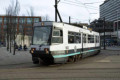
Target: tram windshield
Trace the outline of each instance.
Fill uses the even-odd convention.
[[[34,44],[38,45],[36,44],[43,45],[49,45],[50,44],[50,40],[51,36],[50,37],[51,33],[51,27],[35,27],[34,32],[33,40],[33,44]]]

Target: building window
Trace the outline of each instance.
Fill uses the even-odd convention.
[[[7,30],[7,25],[4,25],[3,28],[6,33]]]
[[[21,33],[23,33],[23,28],[24,30],[23,25],[19,25],[19,33],[23,34]]]
[[[25,18],[20,18],[19,21],[19,23],[23,24],[24,22],[25,24]]]
[[[4,24],[8,23],[7,22],[7,18],[5,16],[4,18]]]
[[[0,32],[1,34],[1,29],[2,25],[0,23]]]
[[[0,31],[2,26],[0,23]]]
[[[2,17],[0,17],[0,25],[2,22]]]
[[[120,29],[120,20],[118,23],[118,29]]]
[[[115,22],[114,25],[114,30],[117,31],[117,22]]]
[[[40,22],[39,18],[34,18],[34,22]]]
[[[27,24],[32,24],[33,19],[31,18],[27,18]]]

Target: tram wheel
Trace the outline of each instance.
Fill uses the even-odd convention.
[[[82,55],[80,54],[78,57],[79,60],[82,59]]]
[[[74,58],[74,62],[78,61],[77,60],[77,55],[75,55]]]
[[[80,59],[80,55],[77,55],[77,61],[81,60]]]
[[[74,56],[70,56],[68,59],[68,62],[74,62],[75,58],[74,60]]]

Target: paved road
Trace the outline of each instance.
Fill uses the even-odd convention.
[[[93,56],[86,58],[74,63],[60,64],[47,66],[41,65],[35,65],[30,62],[26,63],[6,65],[0,66],[0,79],[20,80],[46,80],[44,79],[49,80],[47,79],[54,80],[120,80],[120,51],[114,51],[108,50],[104,51],[104,49],[99,55]]]
[[[118,50],[116,51],[120,50],[120,46],[107,46],[106,49],[109,50]],[[100,48],[103,49],[103,47]]]

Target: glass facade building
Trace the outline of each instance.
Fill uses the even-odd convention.
[[[115,40],[115,43],[120,43],[119,41],[120,39],[120,33],[119,35],[120,31],[120,0],[105,0],[105,2],[104,3],[100,5],[100,18],[104,18],[105,16],[105,20],[111,22],[112,22],[113,26],[112,29],[113,27],[112,35],[110,40],[111,40],[115,38],[116,42]],[[104,27],[108,28],[108,26],[106,26]]]
[[[100,6],[100,18],[104,18],[105,16],[106,21],[110,21],[113,22],[114,26],[113,27],[114,31],[117,31],[117,26],[120,31],[120,0],[107,0],[101,5]]]
[[[100,18],[104,18],[105,17],[107,21],[117,21],[115,20],[120,19],[120,0],[107,0],[101,5],[100,6]]]

